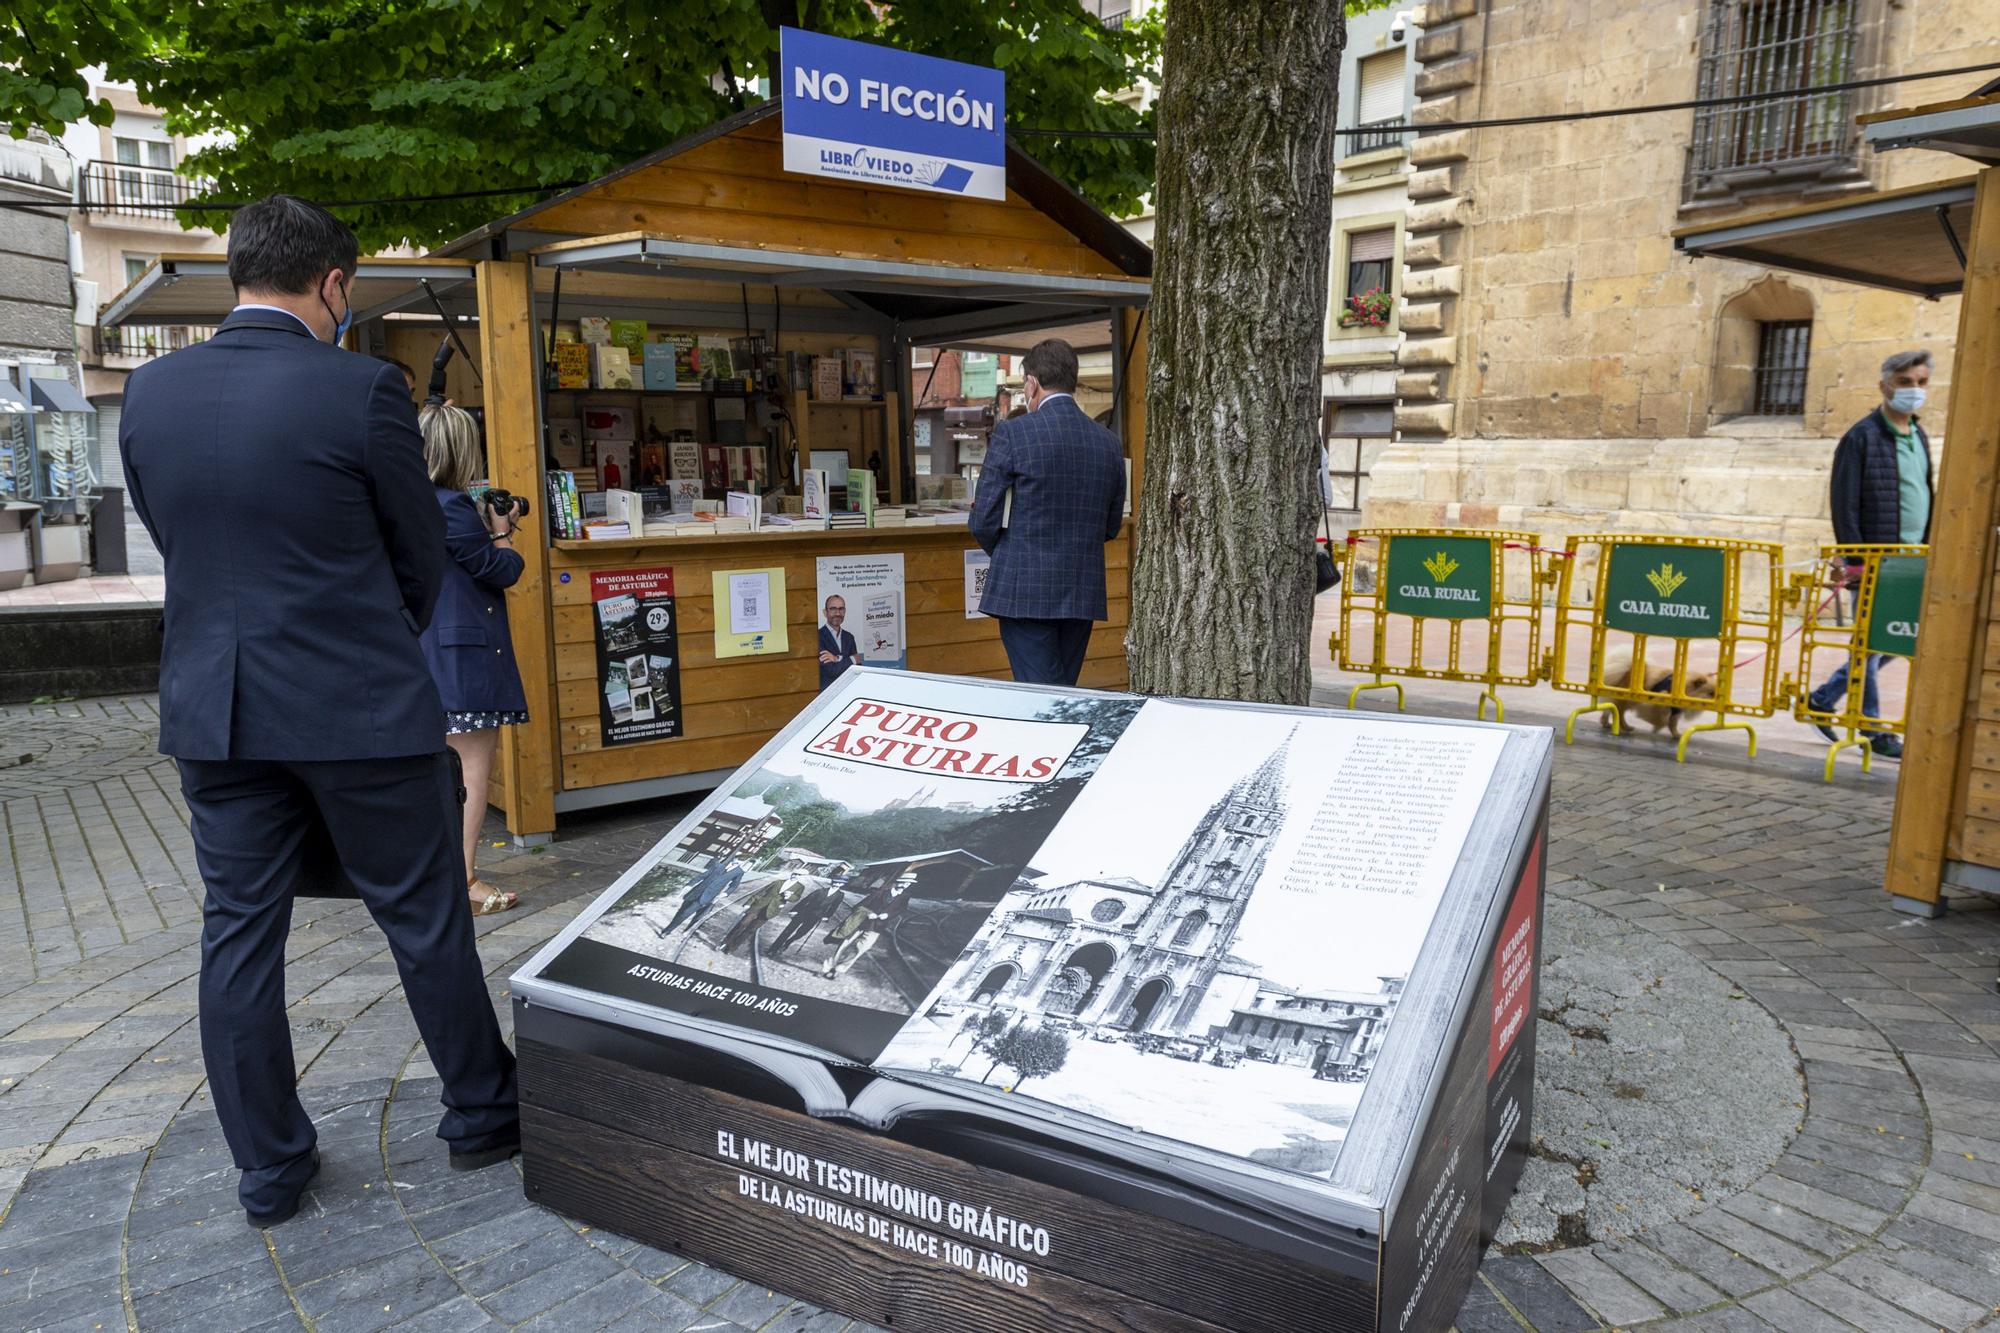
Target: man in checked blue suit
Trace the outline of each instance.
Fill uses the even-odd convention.
[[[1104,545],[1118,535],[1123,521],[1125,483],[1122,451],[1114,435],[1085,415],[1073,399],[1078,379],[1077,356],[1066,342],[1049,338],[1031,348],[1022,361],[1028,414],[996,425],[979,478],[969,530],[992,560],[979,610],[997,619],[1015,681],[1075,686],[1081,673],[1093,622],[1107,618]]]
[[[240,1176],[239,1196],[251,1225],[272,1226],[292,1218],[319,1165],[315,1130],[298,1097],[285,994],[285,951],[294,894],[308,882],[310,847],[326,845],[386,936],[417,1026],[443,1084],[442,1137],[458,1170],[495,1164],[519,1149],[515,1073],[487,992],[464,890],[459,803],[444,740],[444,710],[418,642],[444,580],[445,534],[404,377],[393,365],[334,346],[351,321],[356,236],[320,207],[281,194],[237,210],[228,229],[228,267],[239,304],[210,339],[136,370],[126,386],[120,441],[133,503],[164,558],[166,581],[160,687],[161,751],[177,760],[205,893],[198,1020],[210,1093]]]

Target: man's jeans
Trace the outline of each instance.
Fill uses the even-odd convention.
[[[1827,680],[1810,694],[1808,702],[1812,709],[1819,712],[1836,712],[1849,689],[1849,662],[1843,661]],[[1889,659],[1887,655],[1868,655],[1865,659],[1862,712],[1866,717],[1880,716],[1877,682],[1878,666]],[[1862,735],[1873,736],[1880,733],[1863,730]]]

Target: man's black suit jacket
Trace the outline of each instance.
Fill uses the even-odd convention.
[[[444,750],[443,706],[418,645],[442,582],[446,554],[442,514],[425,471],[413,407],[398,367],[321,342],[283,311],[237,310],[210,339],[135,370],[126,386],[119,438],[132,502],[165,559],[166,587],[161,670],[161,753],[187,759],[352,760],[431,754]]]

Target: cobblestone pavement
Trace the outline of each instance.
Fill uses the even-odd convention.
[[[287,959],[302,1093],[319,1127],[326,1165],[299,1220],[265,1234],[242,1226],[230,1163],[205,1095],[195,1024],[197,884],[171,766],[151,753],[152,701],[129,698],[0,711],[0,912],[21,914],[0,939],[0,1328],[101,1330],[615,1328],[832,1333],[864,1326],[527,1204],[517,1166],[453,1176],[432,1133],[438,1095],[380,934],[354,904],[301,902]],[[1458,1323],[1461,1333],[1618,1327],[1886,1331],[1993,1326],[2000,1301],[2000,1000],[1992,991],[2000,929],[1995,903],[1966,898],[1938,922],[1893,915],[1878,888],[1894,769],[1827,788],[1812,754],[1781,752],[1752,763],[1716,751],[1684,766],[1593,732],[1558,755],[1550,893],[1654,950],[1681,950],[1782,1027],[1806,1092],[1786,1109],[1774,1164],[1750,1183],[1628,1237],[1533,1254],[1490,1254]],[[684,804],[666,802],[567,821],[560,841],[540,853],[488,848],[482,873],[523,896],[522,910],[479,921],[480,947],[503,1016],[506,975],[672,823]],[[1412,690],[1413,707],[1463,712],[1457,698]],[[1552,1010],[1543,1037],[1592,1044]],[[1606,1161],[1660,1146],[1620,1142],[1605,1130]],[[1510,721],[1548,721],[1510,703]]]

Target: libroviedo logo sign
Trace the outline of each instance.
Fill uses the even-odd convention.
[[[1612,628],[1633,633],[1684,639],[1717,637],[1721,631],[1725,578],[1725,553],[1722,549],[1649,544],[1619,545],[1611,548],[1604,612],[1605,623]]]
[[[784,167],[790,172],[998,200],[1006,197],[1004,77],[999,71],[791,28],[781,28]]]
[[[1870,610],[1866,646],[1869,652],[1909,657],[1915,655],[1925,576],[1925,558],[1920,556],[1886,556],[1880,561]]]
[[[1393,613],[1430,618],[1475,619],[1488,617],[1492,602],[1493,554],[1489,538],[1395,536],[1388,538],[1386,608]]]

